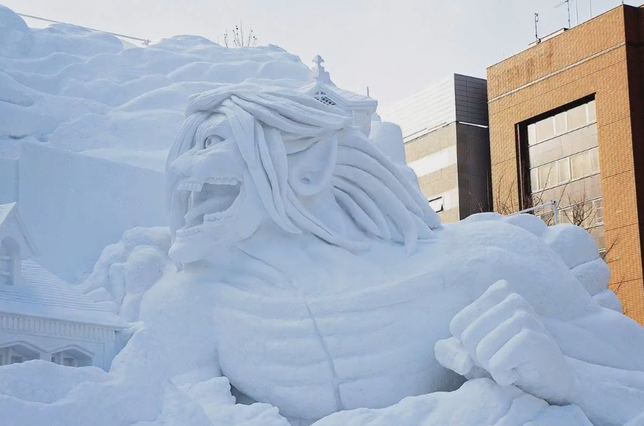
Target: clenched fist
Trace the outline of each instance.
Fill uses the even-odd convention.
[[[435,349],[437,359],[443,366],[469,378],[488,374],[501,386],[515,385],[525,392],[556,404],[564,404],[570,402],[574,391],[576,382],[571,369],[560,349],[543,325],[529,303],[522,297],[513,291],[506,281],[499,281],[492,285],[479,299],[466,307],[453,318],[450,324],[450,331],[453,337],[437,342]]]

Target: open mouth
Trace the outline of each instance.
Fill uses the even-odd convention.
[[[188,209],[184,217],[186,223],[184,227],[177,231],[176,235],[181,238],[193,235],[201,232],[204,225],[212,224],[233,217],[243,201],[244,191],[243,185],[241,181],[235,178],[213,178],[204,183],[186,180],[177,185],[177,190],[189,192]]]

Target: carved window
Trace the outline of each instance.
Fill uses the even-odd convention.
[[[19,343],[11,346],[0,348],[0,365],[3,365],[21,363],[40,358],[40,354],[36,349],[25,343]]]
[[[0,244],[0,285],[14,285],[16,276],[17,272],[17,263],[19,260],[20,248],[17,242],[9,237],[5,237]]]
[[[330,98],[328,96],[325,92],[321,91],[317,91],[314,95],[314,98],[319,101],[327,105],[334,106],[338,104]]]
[[[88,354],[81,351],[77,349],[69,349],[52,354],[51,362],[61,365],[70,367],[91,366],[92,364],[92,357]]]

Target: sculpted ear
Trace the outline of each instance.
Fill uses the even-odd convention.
[[[320,140],[305,150],[292,154],[288,155],[289,170],[288,177],[288,181],[293,190],[299,195],[310,196],[317,194],[326,187],[331,185],[330,181],[337,158],[337,149],[338,145],[336,136],[330,136]]]

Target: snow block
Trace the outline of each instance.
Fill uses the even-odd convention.
[[[35,242],[40,249],[39,263],[65,280],[73,281],[77,280],[77,273],[89,272],[105,246],[118,241],[127,229],[142,226],[166,226],[163,199],[163,174],[158,172],[51,148],[33,143],[23,143],[20,161],[20,186],[19,193],[22,216],[26,226],[34,236]]]

